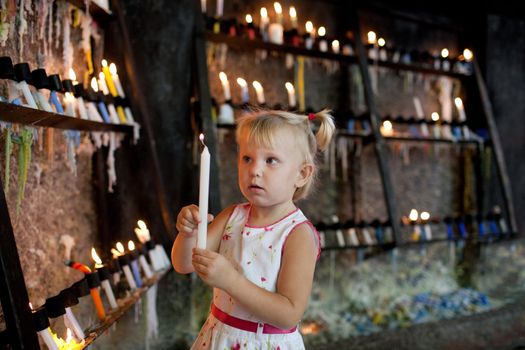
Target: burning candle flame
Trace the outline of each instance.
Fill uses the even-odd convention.
[[[294,93],[295,91],[293,84],[289,82],[286,82],[285,85],[285,87],[289,93]]]
[[[438,121],[439,119],[439,114],[437,112],[433,112],[431,115],[432,120],[434,121]]]
[[[98,85],[95,77],[93,77],[91,81],[91,88],[94,90],[92,91],[98,92]]]
[[[122,255],[119,251],[114,248],[111,248],[111,251],[113,258],[116,258]]]
[[[115,64],[113,63],[112,62],[109,66],[110,73],[113,75],[117,74],[117,69]]]
[[[137,222],[137,226],[138,225],[140,229],[144,230],[148,230],[148,229],[144,221],[142,220],[138,220]]]
[[[416,209],[413,209],[410,211],[409,218],[411,221],[416,221],[418,217],[418,211]]]
[[[251,15],[249,14],[248,13],[245,17],[246,22],[250,24],[251,23],[253,22],[253,19]]]
[[[443,48],[441,51],[441,55],[443,58],[447,58],[449,55],[449,50],[447,48]]]
[[[421,219],[426,221],[427,220],[431,217],[430,216],[429,212],[428,212],[424,211],[426,212],[421,212],[420,217]]]
[[[376,42],[376,33],[373,31],[369,31],[367,34],[368,43],[371,44],[375,44]]]
[[[306,33],[307,32],[311,34],[313,31],[313,23],[311,21],[307,21],[305,24]]]
[[[297,17],[297,13],[295,7],[293,6],[291,6],[289,10],[290,17],[293,18]]]
[[[321,37],[326,35],[326,28],[323,26],[322,26],[318,28],[318,35]]]
[[[378,40],[378,44],[381,48],[382,47],[386,45],[386,42],[384,38],[379,38]]]
[[[259,91],[263,89],[261,84],[259,84],[261,83],[257,81],[253,81],[252,84],[255,89],[255,90]]]
[[[387,120],[383,122],[383,127],[385,131],[390,131],[394,128],[393,127],[392,123],[388,120]]]
[[[69,77],[72,81],[76,81],[76,75],[73,69],[71,67],[69,70]]]
[[[276,14],[282,14],[282,7],[280,3],[278,2],[274,2],[274,7]]]
[[[260,11],[260,13],[261,17],[265,18],[268,17],[268,13],[266,8],[264,7],[262,7]]]
[[[463,55],[464,57],[467,62],[471,61],[473,58],[473,53],[470,49],[466,48],[465,50],[464,48]]]
[[[457,108],[459,109],[463,108],[463,103],[461,98],[457,97],[454,101]]]
[[[202,132],[199,136],[199,139],[203,145],[204,146],[205,146],[204,141],[204,135]]]
[[[121,242],[117,242],[116,247],[119,252],[119,253],[124,254],[125,250],[125,249],[122,243]]]
[[[95,268],[98,268],[103,266],[102,262],[96,251],[94,247],[91,250],[91,254],[92,258],[95,262],[96,263]]]
[[[243,78],[237,78],[237,82],[239,86],[244,87],[248,86],[247,85],[246,79],[245,81]]]
[[[107,60],[103,59],[101,62],[103,67],[107,67],[108,65]]]
[[[333,40],[331,46],[332,44],[332,50],[335,52],[339,51],[340,45],[339,41],[337,40]]]
[[[131,251],[135,250],[135,245],[133,241],[131,239],[128,243],[128,250]]]
[[[227,76],[224,72],[220,72],[219,75],[219,79],[220,77],[221,82],[225,83],[229,81],[228,80]]]
[[[33,309],[33,307],[31,302],[29,302],[29,306],[32,311]]]

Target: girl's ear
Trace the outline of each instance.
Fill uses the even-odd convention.
[[[302,187],[307,184],[313,174],[314,169],[314,165],[309,163],[304,163],[306,164],[303,164],[298,174],[298,176],[295,184],[296,188],[298,188]]]

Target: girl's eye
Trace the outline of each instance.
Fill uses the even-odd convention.
[[[251,160],[252,159],[248,156],[244,156],[243,155],[242,160],[244,163],[249,163]]]
[[[266,161],[267,164],[274,165],[278,163],[278,160],[276,158],[270,157],[272,158],[268,158]]]

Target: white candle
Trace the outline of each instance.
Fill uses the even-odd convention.
[[[466,120],[466,115],[464,109],[463,103],[461,98],[457,97],[454,101],[458,111],[459,117],[459,121],[461,122],[465,122]]]
[[[252,84],[256,92],[257,102],[261,105],[265,103],[264,92],[262,85],[257,81],[253,81]]]
[[[204,147],[204,148],[201,154],[200,165],[200,175],[199,198],[199,213],[200,221],[198,225],[198,232],[197,247],[201,249],[206,249],[207,227],[208,206],[209,184],[210,160],[210,154],[207,147],[203,142],[204,138],[204,134],[200,134],[199,138]]]
[[[242,103],[248,103],[249,99],[249,95],[247,83],[243,78],[237,78],[237,82],[238,84],[241,88],[241,97]]]
[[[125,93],[123,89],[117,73],[117,69],[115,64],[113,63],[112,62],[109,66],[109,68],[112,78],[114,84],[116,88],[117,92],[119,96],[124,98],[125,97]]]
[[[229,82],[227,76],[224,72],[220,72],[219,75],[224,93],[224,97],[226,101],[232,100],[231,99],[231,95]]]
[[[332,44],[332,51],[337,54],[340,52],[340,44],[338,40],[333,40],[331,46]]]
[[[269,23],[268,13],[266,8],[264,7],[262,7],[260,11],[260,16],[261,16],[259,28],[262,35],[264,36],[264,34]]]
[[[297,22],[297,15],[296,10],[294,6],[291,6],[289,10],[289,12],[292,28],[297,28],[298,23]]]
[[[107,85],[106,83],[105,76],[103,72],[100,72],[99,75],[98,84],[99,88],[105,96],[109,94],[109,90]]]
[[[202,13],[206,13],[206,0],[201,0],[201,9]]]
[[[66,115],[70,116],[71,117],[75,117],[74,100],[74,98],[72,94],[68,92],[66,92],[64,97],[65,111]]]
[[[217,6],[216,11],[217,17],[222,17],[223,13],[223,7],[224,3],[223,0],[217,0]]]
[[[325,27],[321,26],[318,30],[318,35],[320,39],[319,44],[319,50],[323,52],[326,52],[327,50],[327,43],[324,37],[326,35],[326,31]]]
[[[416,111],[416,117],[419,119],[424,119],[424,112],[420,101],[419,98],[414,96],[413,99],[414,106]]]
[[[288,103],[290,108],[294,108],[296,105],[296,98],[294,85],[289,82],[285,82],[285,87],[288,93]]]

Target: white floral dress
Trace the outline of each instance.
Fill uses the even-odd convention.
[[[305,222],[310,223],[301,211],[297,209],[275,223],[264,227],[255,227],[247,225],[251,204],[240,204],[235,207],[227,222],[218,251],[228,259],[253,283],[271,292],[275,292],[280,268],[282,255],[286,240],[290,232],[297,226]],[[241,350],[297,350],[304,349],[303,338],[295,326],[293,330],[280,330],[270,325],[266,325],[248,312],[223,290],[214,288],[212,310],[191,349]],[[317,246],[320,247],[319,238],[316,234]]]

